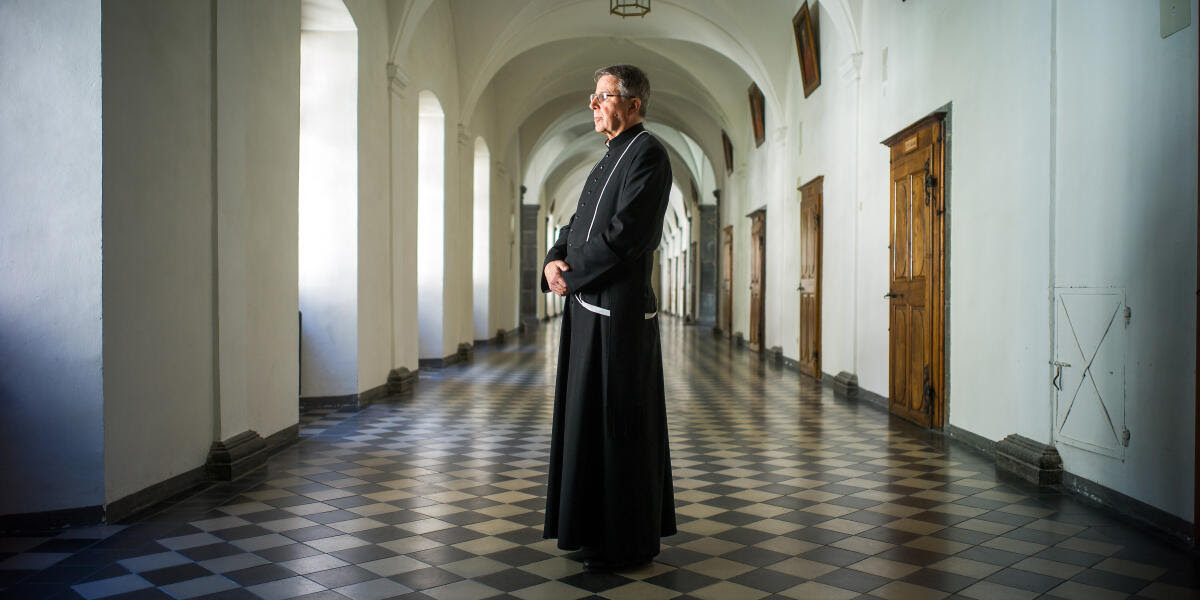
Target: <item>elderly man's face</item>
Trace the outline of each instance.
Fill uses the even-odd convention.
[[[611,139],[630,126],[638,122],[638,109],[640,105],[640,99],[617,97],[611,97],[603,101],[597,99],[589,104],[592,111],[596,131]],[[597,95],[604,93],[611,94],[619,94],[618,80],[610,75],[605,75],[597,81],[595,91]]]

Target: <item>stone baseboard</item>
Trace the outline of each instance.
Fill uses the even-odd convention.
[[[88,526],[103,523],[105,515],[104,506],[91,506],[79,508],[0,516],[0,533],[8,534],[37,533],[73,527]]]
[[[357,406],[358,402],[358,394],[345,394],[347,395],[306,397],[300,397],[298,400],[300,409],[327,408],[337,408],[349,406]]]
[[[206,466],[210,479],[217,481],[233,481],[265,464],[267,456],[265,440],[255,431],[251,430],[234,436],[226,440],[213,442],[210,449]]]
[[[207,464],[191,470],[158,483],[110,503],[104,509],[104,522],[111,524],[134,519],[151,511],[155,506],[188,496],[209,485],[212,481],[208,473]]]
[[[949,423],[945,429],[944,432],[948,437],[969,447],[995,460],[996,454],[997,443],[973,432],[963,429]]]
[[[1155,532],[1168,541],[1183,548],[1193,548],[1197,541],[1194,536],[1192,524],[1184,519],[1094,482],[1064,471],[1062,481],[1062,487],[1087,502],[1115,512],[1139,525]]]
[[[1009,473],[1023,480],[1039,486],[1061,485],[1063,478],[1063,467],[1061,458],[1054,447],[1016,434],[1011,434],[996,444],[996,465],[998,470]]]
[[[361,408],[377,402],[384,399],[388,396],[388,386],[386,383],[364,391],[357,394],[357,405]]]
[[[386,385],[387,395],[401,395],[411,392],[417,379],[417,372],[411,371],[405,367],[401,367],[396,369],[392,369],[389,373]]]
[[[842,371],[832,378],[831,384],[834,390],[835,395],[849,399],[853,398],[857,398],[859,393],[858,380],[856,375],[845,371]]]

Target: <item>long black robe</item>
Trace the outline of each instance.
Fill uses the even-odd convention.
[[[571,268],[563,274],[569,290],[561,328],[544,537],[557,538],[562,549],[590,548],[611,560],[648,559],[658,553],[660,537],[676,533],[656,299],[651,286],[654,251],[660,241],[671,182],[670,160],[663,145],[638,123],[608,142],[608,151],[588,176],[574,216],[547,254],[545,263],[562,258]],[[543,274],[542,290],[549,291]]]

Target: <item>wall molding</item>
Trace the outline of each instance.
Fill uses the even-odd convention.
[[[1085,478],[1063,471],[1061,487],[1066,491],[1090,504],[1112,511],[1142,527],[1153,531],[1173,544],[1185,548],[1192,548],[1197,541],[1193,532],[1193,524],[1177,516]]]
[[[361,392],[357,395],[356,402],[357,406],[362,407],[373,404],[385,399],[389,396],[389,385],[386,381],[385,383]]]
[[[298,400],[300,410],[319,408],[335,408],[349,406],[356,406],[358,402],[358,394],[347,394],[345,395],[300,397]]]
[[[0,516],[0,531],[6,534],[13,533],[39,532],[62,529],[69,527],[96,525],[103,522],[105,514],[104,507],[98,505],[78,508],[51,511]]]
[[[411,371],[405,366],[390,370],[386,385],[388,395],[399,395],[408,393],[412,391],[418,376],[418,371]]]
[[[1193,531],[1193,524],[1177,516],[1088,479],[1072,473],[1064,469],[1061,474],[1061,484],[1041,487],[1058,490],[1086,504],[1112,513],[1114,517],[1127,521],[1148,530],[1172,544],[1182,548],[1191,549],[1197,541]],[[999,443],[954,425],[948,425],[945,431],[946,436],[955,443],[965,446],[971,450],[996,460]]]
[[[206,464],[210,480],[215,481],[232,481],[262,466],[266,461],[266,442],[256,431],[248,430],[225,440],[212,442]]]
[[[1063,480],[1063,462],[1056,448],[1051,444],[1045,444],[1017,434],[1010,434],[996,444],[994,455],[997,469],[1016,476],[1030,483],[1040,486],[1052,486],[1061,484]]]
[[[991,440],[975,433],[950,424],[945,428],[944,433],[947,437],[971,448],[978,452],[994,459],[996,454],[996,450],[997,442]]]
[[[111,524],[133,519],[151,513],[153,509],[161,504],[178,500],[190,495],[209,485],[212,481],[206,464],[195,468],[148,487],[110,503],[105,508],[104,522]]]

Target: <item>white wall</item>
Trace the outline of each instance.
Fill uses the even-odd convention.
[[[1050,4],[1031,2],[1006,5],[969,3],[887,6],[868,3],[864,6],[860,176],[862,211],[859,232],[859,379],[865,389],[888,395],[888,305],[882,298],[888,287],[888,151],[879,142],[942,106],[953,103],[947,159],[948,361],[950,423],[996,441],[1013,432],[1046,441],[1044,405],[1028,405],[1025,400],[1044,399],[1047,330],[1046,305],[1048,231],[1045,218],[1049,185]],[[887,81],[883,81],[883,48],[888,48]]]
[[[485,340],[493,336],[489,328],[489,290],[491,263],[489,256],[491,249],[491,194],[492,164],[486,141],[481,137],[476,137],[474,144],[473,183],[473,230],[472,239],[473,253],[472,257],[473,337],[477,340]]]
[[[266,437],[298,422],[297,398],[299,333],[296,315],[298,304],[298,188],[300,47],[299,42],[300,11],[297,3],[247,3],[236,0],[220,0],[217,9],[217,170],[217,227],[220,366],[219,429],[215,438],[223,440],[250,429]]]
[[[347,3],[358,30],[358,346],[358,391],[363,392],[385,384],[390,370],[396,365],[391,333],[393,292],[392,268],[391,183],[388,120],[390,111],[386,65],[389,45],[386,5],[379,1]]]
[[[358,145],[357,132],[358,88],[357,33],[342,31],[304,31],[301,37],[299,232],[299,305],[304,317],[301,344],[301,396],[341,396],[359,392],[358,373]]]
[[[103,91],[103,282],[105,499],[113,501],[204,464],[215,431],[217,383],[215,369],[214,202],[211,6],[200,3],[167,4],[148,0],[103,3],[102,7]]]
[[[446,243],[446,206],[448,202],[446,188],[446,164],[445,113],[435,95],[428,91],[422,91],[419,98],[417,158],[418,166],[417,174],[418,204],[417,208],[418,238],[418,328],[421,358],[440,359],[450,354],[445,351],[446,321],[451,318],[446,315],[446,268],[443,250]]]
[[[748,212],[765,204],[768,217],[767,345],[783,345],[785,355],[795,356],[795,281],[797,184],[825,175],[823,371],[855,371],[863,388],[886,397],[888,391],[888,266],[888,151],[879,142],[939,108],[949,107],[948,183],[948,349],[950,424],[996,441],[1014,432],[1045,442],[1051,441],[1053,397],[1047,363],[1053,356],[1055,286],[1113,287],[1125,293],[1134,317],[1125,337],[1125,400],[1121,417],[1133,436],[1128,449],[1108,456],[1055,441],[1070,471],[1190,520],[1192,463],[1193,436],[1196,149],[1196,25],[1164,40],[1158,34],[1158,5],[1153,3],[1063,1],[1012,3],[864,3],[856,31],[839,21],[840,3],[820,4],[822,86],[803,99],[796,67],[787,75],[785,124],[767,109],[767,143],[755,150],[744,129],[731,134],[739,162],[727,185],[722,222],[735,228],[734,330],[747,327]],[[863,54],[855,57],[854,31]]]
[[[1165,39],[1160,37],[1158,3],[1059,1],[1058,7],[1053,208],[1053,279],[1055,287],[1099,287],[1123,293],[1132,317],[1126,327],[1120,314],[1107,346],[1124,339],[1124,348],[1112,348],[1114,368],[1124,352],[1124,399],[1118,388],[1105,391],[1105,403],[1120,433],[1122,420],[1130,432],[1130,445],[1112,455],[1084,450],[1055,435],[1066,469],[1188,520],[1192,517],[1195,410],[1195,323],[1197,188],[1197,2],[1191,2],[1192,26]],[[1077,313],[1074,325],[1090,355],[1100,331],[1085,331]],[[1106,442],[1113,437],[1105,422],[1093,432],[1072,431],[1077,437]],[[1073,413],[1100,408],[1086,392],[1077,398]],[[1082,375],[1079,364],[1063,371],[1069,394]],[[1048,390],[1043,384],[1041,395],[1028,402],[1044,411]]]
[[[473,147],[458,143],[460,122],[458,71],[454,26],[446,3],[437,3],[426,11],[404,57],[396,61],[409,75],[407,111],[418,112],[417,93],[427,90],[436,97],[444,114],[444,214],[445,232],[442,247],[442,270],[443,284],[441,336],[435,347],[426,349],[423,341],[420,358],[442,358],[456,353],[459,342],[471,343],[471,248],[468,242],[471,229],[471,197],[469,189],[463,192],[463,181],[470,181],[472,161],[462,159],[473,155]],[[400,144],[393,149],[415,159],[418,154],[416,130],[400,138]],[[414,171],[411,181],[403,182],[412,200],[411,205],[415,215],[418,177]],[[418,328],[416,313],[404,318],[414,332]]]
[[[0,494],[0,515],[96,506],[104,503],[102,334],[101,315],[101,41],[100,6],[95,2],[26,0],[0,3],[0,96],[0,208],[0,392],[6,409],[0,428],[0,487],[21,492]]]

